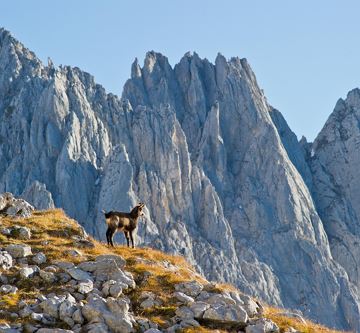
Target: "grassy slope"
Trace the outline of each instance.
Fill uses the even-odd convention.
[[[148,318],[157,323],[162,327],[168,319],[174,316],[177,307],[176,300],[171,297],[175,284],[186,280],[197,280],[202,283],[206,283],[205,279],[195,272],[194,268],[189,265],[183,257],[169,255],[150,248],[143,248],[129,249],[123,246],[117,246],[113,248],[109,248],[102,243],[94,240],[95,248],[77,248],[72,237],[81,234],[80,229],[77,222],[67,217],[61,209],[35,212],[31,218],[21,219],[1,218],[0,227],[8,227],[15,224],[30,227],[33,237],[29,240],[17,240],[0,234],[0,246],[4,247],[9,244],[16,243],[24,243],[31,246],[34,254],[40,251],[44,252],[48,259],[47,263],[40,267],[46,267],[54,260],[77,262],[94,259],[99,254],[118,254],[127,260],[126,269],[134,274],[137,287],[134,291],[127,293],[134,305],[132,309],[136,315]],[[14,295],[0,295],[0,308],[11,311],[17,309],[18,302],[22,299],[30,302],[36,295],[53,292],[62,293],[67,287],[59,284],[47,284],[37,276],[31,279],[21,282],[18,293]],[[290,326],[304,333],[316,332],[329,333],[339,332],[315,324],[308,321],[305,325],[294,319],[279,315],[283,310],[270,307],[266,307],[265,316],[278,324],[282,332]],[[158,295],[163,302],[163,306],[158,306],[149,310],[142,310],[136,300],[142,291],[151,291]],[[193,333],[198,332],[202,333],[215,331],[205,327],[189,329],[182,330],[185,333]],[[223,284],[217,284],[208,288],[218,291],[235,287]],[[72,249],[82,251],[83,257],[73,257],[66,252]],[[14,269],[3,273],[10,276],[17,273]],[[28,322],[29,318],[14,320],[18,322]],[[8,322],[10,318],[0,318],[0,322]]]

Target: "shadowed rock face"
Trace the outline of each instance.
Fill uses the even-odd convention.
[[[121,99],[108,93],[87,74],[76,68],[45,66],[6,31],[0,30],[0,179],[0,192],[8,191],[25,197],[43,208],[53,203],[81,222],[89,232],[104,239],[105,225],[100,209],[128,210],[139,200],[146,202],[146,223],[139,222],[138,241],[170,252],[183,254],[210,279],[232,282],[251,294],[271,303],[303,310],[305,314],[328,325],[359,330],[359,292],[349,280],[346,272],[332,257],[326,232],[315,208],[308,186],[312,187],[321,213],[320,195],[322,190],[315,180],[317,176],[315,160],[306,165],[303,145],[299,145],[281,115],[270,107],[258,86],[253,72],[245,59],[233,58],[228,61],[220,54],[213,64],[195,54],[186,54],[173,69],[165,56],[149,51],[142,67],[135,61]],[[350,218],[346,225],[352,234]]]

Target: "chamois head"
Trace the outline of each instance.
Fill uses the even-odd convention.
[[[132,215],[138,218],[138,217],[143,216],[144,216],[143,207],[144,209],[145,204],[143,203],[139,203],[132,209],[131,214]]]

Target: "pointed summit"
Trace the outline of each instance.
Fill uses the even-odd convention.
[[[141,75],[141,68],[138,62],[138,60],[136,57],[133,63],[132,62],[131,71],[131,78],[136,78],[141,77],[142,73]]]
[[[346,102],[348,106],[358,109],[360,108],[360,89],[358,88],[356,88],[352,90],[347,94]]]
[[[156,67],[160,67],[160,69],[166,72],[168,72],[172,70],[167,57],[160,53],[154,51],[150,51],[146,53],[146,56],[144,60],[144,65],[143,70],[147,71],[148,73],[152,73]]]
[[[13,37],[10,32],[3,28],[0,28],[0,48],[4,47],[7,44],[14,43],[15,41],[15,39]]]

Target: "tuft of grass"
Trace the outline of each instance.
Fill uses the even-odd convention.
[[[229,331],[221,330],[217,329],[207,328],[201,326],[199,327],[192,327],[186,328],[179,330],[179,333],[225,333]]]
[[[10,310],[15,308],[17,305],[18,304],[20,295],[17,292],[16,294],[12,294],[2,295],[0,298],[0,307],[2,307],[6,308]]]
[[[318,324],[316,324],[308,320],[304,323],[300,321],[296,318],[291,318],[280,314],[285,311],[274,307],[267,306],[265,309],[264,316],[270,319],[278,325],[281,333],[285,332],[289,327],[291,327],[303,333],[340,333],[344,331],[333,330]]]
[[[167,317],[171,317],[175,316],[175,312],[177,308],[177,306],[154,306],[154,307],[146,309],[143,310],[143,314],[146,314],[152,316]]]

